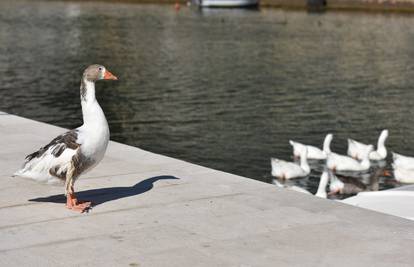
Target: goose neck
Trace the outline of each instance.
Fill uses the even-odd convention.
[[[306,153],[304,154],[302,154],[300,158],[300,165],[303,170],[307,173],[311,172],[310,171],[310,167],[307,160],[307,156]]]
[[[320,180],[317,191],[316,196],[326,198],[327,196],[326,191],[326,187],[328,183],[329,176],[327,172],[324,172],[321,177]]]
[[[103,111],[97,101],[95,95],[95,82],[87,81],[84,77],[81,81],[80,91],[81,99],[82,112],[84,125],[108,125]]]
[[[332,139],[332,135],[330,134],[328,134],[325,138],[323,146],[323,151],[327,154],[329,154],[331,152],[330,147],[330,146]]]

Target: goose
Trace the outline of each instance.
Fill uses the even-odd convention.
[[[363,157],[362,161],[359,161],[348,156],[342,155],[335,153],[332,152],[328,154],[328,156],[326,164],[328,168],[329,169],[335,171],[365,171],[369,169],[370,167],[370,161],[368,157],[369,153],[373,150],[373,146],[369,145],[363,156]]]
[[[387,154],[387,150],[385,146],[385,142],[388,137],[389,133],[387,129],[383,129],[378,139],[377,144],[377,150],[373,151],[369,154],[369,159],[377,161],[386,159]],[[362,156],[366,150],[370,146],[359,142],[352,139],[348,139],[348,147],[347,154],[352,157],[359,160],[362,160]]]
[[[393,171],[395,180],[396,180],[401,183],[414,183],[414,169],[405,169],[400,167],[396,167],[393,163]]]
[[[328,183],[329,179],[328,172],[324,171],[321,176],[320,179],[317,191],[314,195],[321,198],[327,198],[326,187]],[[310,192],[300,187],[296,186],[291,186],[285,185],[281,183],[275,179],[273,179],[272,183],[279,187],[288,189],[289,190],[298,192],[313,195]]]
[[[392,152],[393,158],[393,166],[394,168],[398,168],[410,170],[414,170],[414,157],[406,156]]]
[[[355,178],[347,177],[340,177],[345,181],[343,181],[339,178],[333,173],[331,172],[329,173],[330,177],[329,193],[330,195],[339,193],[342,194],[356,194],[358,193],[366,190],[366,186],[361,182]]]
[[[271,159],[272,176],[282,179],[289,179],[307,176],[310,172],[310,168],[307,161],[307,149],[305,146],[300,149],[300,165],[292,162],[288,162],[280,159],[272,158]]]
[[[319,149],[318,147],[307,145],[297,142],[290,140],[289,142],[293,148],[293,153],[294,157],[299,157],[300,155],[301,147],[306,146],[308,152],[307,153],[307,158],[310,159],[322,160],[327,158],[327,154],[330,153],[330,144],[332,140],[333,135],[331,134],[327,134],[324,140],[323,146],[323,150]]]
[[[86,68],[82,75],[80,89],[80,96],[83,120],[83,125],[60,135],[55,138],[48,144],[42,147],[38,150],[26,156],[23,166],[13,175],[48,183],[54,183],[57,181],[65,181],[66,208],[83,213],[91,208],[92,203],[88,201],[80,201],[75,197],[74,187],[75,181],[83,174],[95,167],[102,159],[105,153],[109,140],[109,127],[103,111],[97,101],[95,95],[95,82],[101,80],[117,80],[117,78],[103,66],[94,64]]]

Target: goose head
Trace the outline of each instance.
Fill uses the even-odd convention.
[[[80,92],[82,103],[91,102],[95,99],[95,82],[99,80],[115,80],[119,79],[110,72],[102,65],[94,64],[86,68],[82,76],[80,90]]]
[[[83,79],[90,82],[95,82],[99,80],[117,80],[119,79],[110,72],[103,66],[102,65],[94,64],[95,65],[91,65],[86,68],[83,74]]]

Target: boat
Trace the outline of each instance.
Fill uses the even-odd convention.
[[[259,0],[195,0],[195,4],[201,7],[250,7],[258,6]]]

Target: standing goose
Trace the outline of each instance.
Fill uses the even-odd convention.
[[[385,142],[388,137],[389,133],[387,129],[384,129],[381,133],[378,139],[377,144],[377,150],[373,151],[369,154],[369,159],[372,160],[377,160],[375,161],[383,160],[386,158],[387,154],[387,150],[385,146]],[[366,150],[366,149],[370,146],[359,142],[352,139],[348,139],[348,147],[347,154],[352,157],[359,160],[362,160],[362,156]]]
[[[80,94],[83,118],[83,125],[75,129],[69,131],[55,138],[48,144],[37,151],[27,156],[22,168],[15,173],[15,175],[49,183],[59,180],[65,181],[65,192],[67,199],[66,206],[70,209],[82,212],[87,211],[91,206],[91,202],[84,202],[76,200],[74,189],[74,183],[80,175],[90,170],[98,164],[102,159],[106,150],[109,140],[109,129],[107,121],[103,112],[95,97],[95,82],[99,80],[117,80],[117,78],[102,65],[90,65],[84,72],[81,81]]]
[[[319,149],[318,147],[307,145],[297,142],[290,140],[289,142],[293,148],[293,153],[294,157],[299,157],[301,149],[305,146],[307,149],[307,158],[310,159],[322,160],[327,158],[327,154],[331,152],[330,148],[330,144],[332,140],[333,135],[331,134],[327,134],[324,140],[323,146],[323,150]]]

